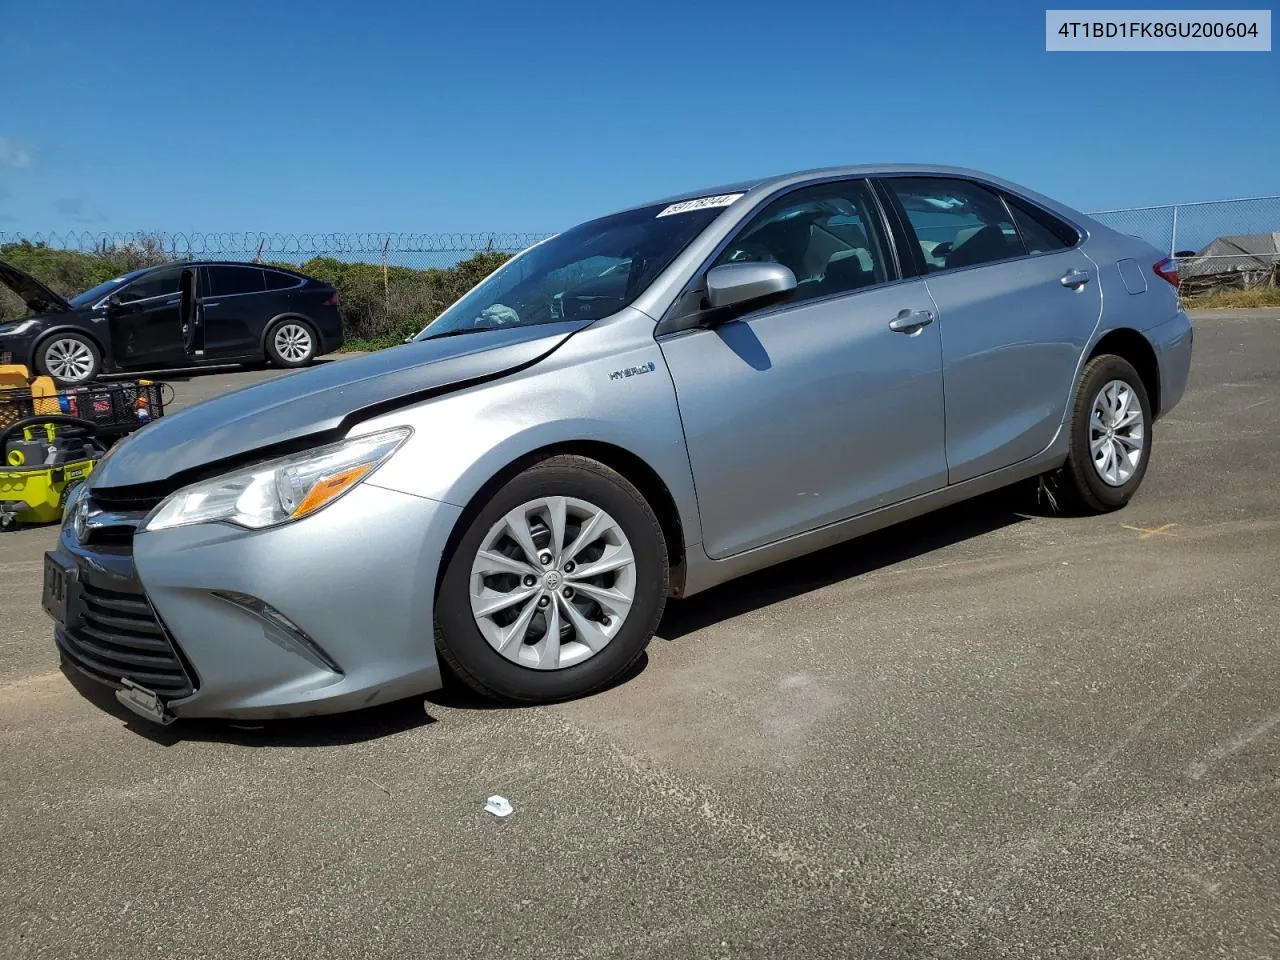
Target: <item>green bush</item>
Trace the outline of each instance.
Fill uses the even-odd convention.
[[[353,347],[372,349],[397,343],[421,330],[459,297],[510,257],[506,252],[482,251],[450,268],[415,269],[398,266],[388,266],[385,276],[381,265],[346,262],[320,255],[302,264],[270,263],[263,264],[296,270],[334,285],[340,293],[346,338]],[[169,262],[159,245],[145,241],[124,246],[109,247],[90,253],[57,249],[27,241],[0,245],[0,259],[26,271],[64,296],[71,296],[104,281],[134,269]],[[0,296],[0,322],[24,316],[26,308],[13,295]]]

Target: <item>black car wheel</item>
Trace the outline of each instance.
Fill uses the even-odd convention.
[[[1067,462],[1061,470],[1062,487],[1072,505],[1087,512],[1103,513],[1126,506],[1142,482],[1150,459],[1152,412],[1145,385],[1132,364],[1117,355],[1101,355],[1090,361],[1082,374],[1072,408],[1070,450]]]
[[[77,333],[55,333],[39,344],[36,354],[36,366],[39,371],[51,377],[58,385],[73,386],[93,381],[101,371],[101,353],[97,345],[87,337]]]
[[[486,697],[522,703],[550,702],[585,695],[613,682],[638,660],[656,630],[665,605],[669,576],[666,542],[658,519],[640,492],[621,475],[594,460],[576,456],[558,456],[543,461],[510,480],[466,520],[466,529],[448,559],[436,602],[436,644],[442,658],[462,681]]]
[[[292,368],[305,366],[313,360],[317,351],[317,339],[313,328],[305,321],[291,318],[276,323],[267,334],[267,355],[273,364],[280,367]]]

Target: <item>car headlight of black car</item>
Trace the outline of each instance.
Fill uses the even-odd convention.
[[[0,324],[0,336],[14,336],[26,334],[39,326],[39,322],[31,319],[28,319],[15,322]]]

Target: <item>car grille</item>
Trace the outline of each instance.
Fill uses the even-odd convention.
[[[184,698],[194,691],[191,679],[145,595],[108,590],[86,582],[81,585],[82,611],[78,621],[57,632],[58,645],[73,663],[95,679],[117,686],[126,678],[167,700]]]

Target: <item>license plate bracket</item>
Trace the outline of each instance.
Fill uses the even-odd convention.
[[[67,623],[69,599],[73,583],[76,579],[76,568],[51,553],[45,553],[42,595],[42,605],[46,612],[59,624]]]

